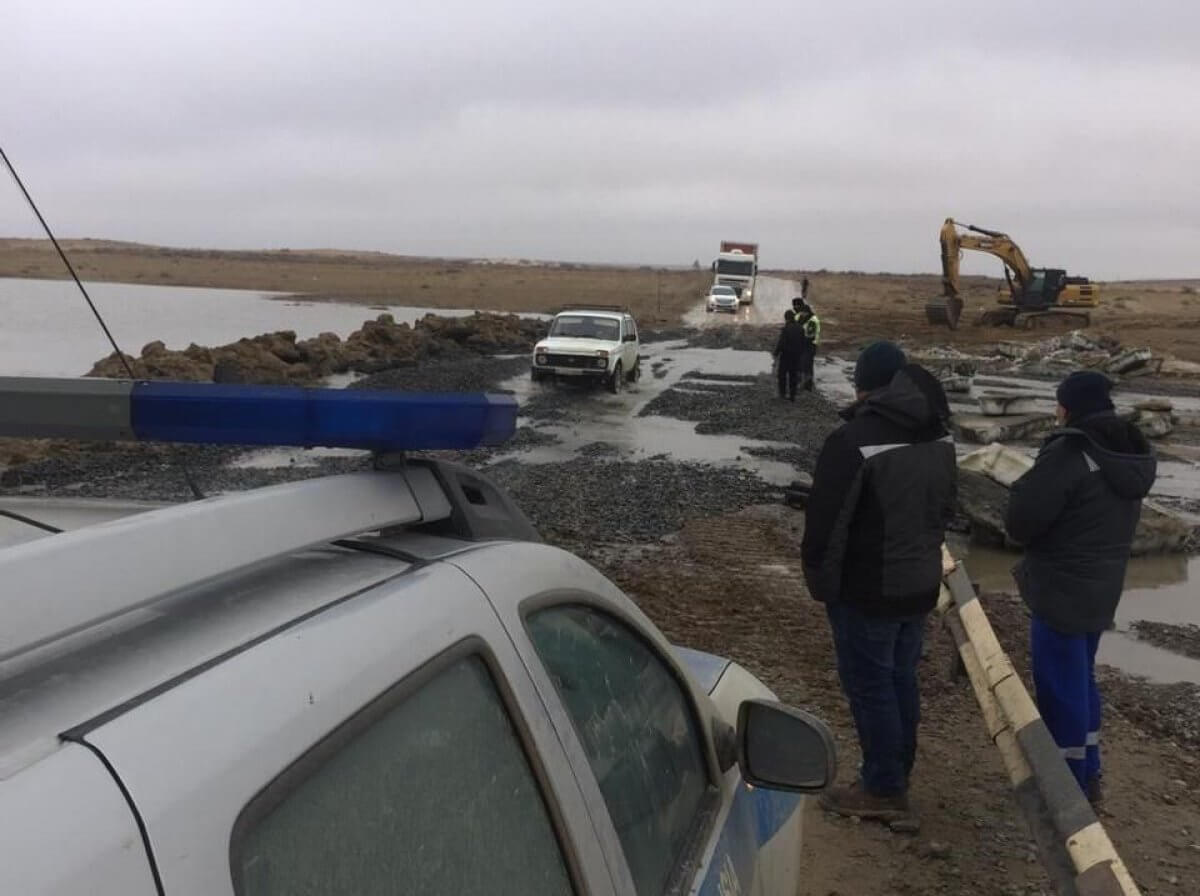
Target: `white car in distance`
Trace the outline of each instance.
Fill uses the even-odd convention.
[[[707,312],[725,311],[736,314],[740,306],[740,300],[735,290],[730,286],[714,284],[706,298],[706,308]]]
[[[639,354],[640,346],[636,324],[631,313],[619,307],[586,306],[562,311],[554,317],[547,336],[534,346],[530,377],[536,382],[561,378],[601,382],[613,393],[619,392],[623,383],[636,381],[640,375]]]

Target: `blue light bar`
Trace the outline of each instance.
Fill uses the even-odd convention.
[[[383,452],[440,449],[466,449],[503,443],[515,433],[518,406],[513,396],[481,393],[406,393],[366,390],[321,389],[148,381],[133,383],[130,399],[130,424],[137,440],[216,444],[357,448]]]

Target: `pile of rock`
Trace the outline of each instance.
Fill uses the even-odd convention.
[[[182,350],[170,350],[160,340],[147,344],[137,358],[125,355],[137,378],[269,384],[311,384],[338,372],[374,373],[431,359],[451,360],[456,358],[528,351],[545,332],[545,323],[512,315],[480,313],[459,318],[428,315],[413,326],[396,322],[391,314],[381,314],[344,339],[330,332],[299,341],[294,331],[281,331],[238,340],[225,346],[206,347],[193,344]],[[88,376],[122,378],[129,374],[115,352],[94,365]]]

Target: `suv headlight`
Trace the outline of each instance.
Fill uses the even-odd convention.
[[[594,366],[597,368],[606,368],[608,361],[607,356],[603,357],[597,357],[594,362]]]
[[[535,357],[535,363],[538,365],[546,365],[548,362],[547,356],[544,354],[537,354]]]

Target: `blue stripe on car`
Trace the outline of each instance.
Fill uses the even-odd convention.
[[[742,783],[723,825],[716,847],[697,896],[728,896],[731,892],[748,894],[752,891],[758,851],[777,833],[800,806],[801,795],[750,787]]]

